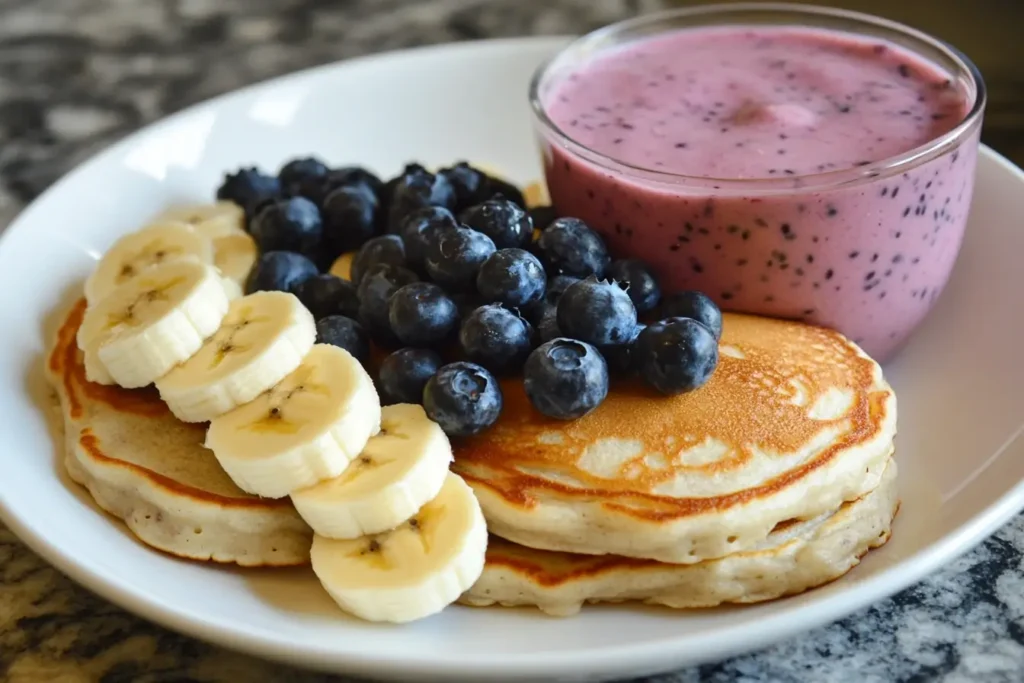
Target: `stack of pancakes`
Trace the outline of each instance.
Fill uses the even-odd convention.
[[[598,409],[578,420],[564,422],[545,418],[531,407],[518,380],[504,383],[505,411],[496,426],[484,433],[455,443],[455,469],[475,488],[492,535],[485,574],[461,600],[467,605],[533,605],[550,614],[573,614],[586,602],[638,600],[682,609],[761,601],[796,593],[835,579],[853,568],[867,551],[886,542],[898,504],[893,444],[896,429],[896,398],[877,363],[839,333],[794,322],[727,313],[720,348],[720,363],[708,384],[694,392],[666,399],[638,385],[615,386]]]

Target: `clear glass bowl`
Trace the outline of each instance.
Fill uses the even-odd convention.
[[[656,269],[666,290],[697,289],[710,294],[724,309],[807,321],[839,329],[881,362],[893,355],[927,314],[946,284],[961,244],[973,188],[975,163],[986,97],[984,82],[976,66],[955,48],[914,28],[860,13],[811,6],[767,3],[743,3],[689,8],[646,15],[599,29],[576,40],[537,70],[529,92],[551,200],[561,214],[582,218],[604,236],[614,255],[644,258]],[[963,120],[948,132],[916,148],[870,164],[805,175],[750,179],[687,176],[630,164],[581,144],[549,117],[545,104],[562,80],[608,50],[672,31],[709,27],[766,25],[816,27],[896,45],[949,74],[949,84],[969,105]],[[923,211],[913,201],[924,194]]]

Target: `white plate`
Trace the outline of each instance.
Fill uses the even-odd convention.
[[[0,455],[0,510],[9,526],[37,552],[82,584],[125,608],[179,631],[255,654],[327,670],[390,678],[429,677],[447,680],[609,678],[652,673],[752,649],[836,619],[912,583],[989,534],[1024,505],[1024,441],[1024,364],[1019,360],[1024,321],[1019,302],[1024,283],[1019,257],[1024,251],[1024,175],[989,149],[980,158],[974,207],[962,254],[948,289],[923,327],[887,370],[900,399],[899,457],[904,502],[892,540],[844,579],[801,596],[761,606],[685,613],[633,606],[595,607],[568,621],[544,617],[532,610],[450,608],[438,617],[401,627],[365,624],[343,617],[321,590],[309,570],[233,571],[173,559],[144,547],[102,513],[61,472],[47,421],[29,390],[37,390],[44,344],[43,322],[76,292],[96,257],[115,238],[170,201],[209,199],[224,170],[252,162],[274,169],[286,157],[313,152],[334,163],[359,162],[391,175],[409,158],[439,164],[463,158],[497,165],[520,183],[540,177],[525,92],[533,67],[564,42],[558,38],[468,44],[394,54],[317,69],[248,89],[199,106],[134,135],[71,173],[26,210],[0,240],[0,291],[5,292],[0,358],[0,431],[6,444]]]

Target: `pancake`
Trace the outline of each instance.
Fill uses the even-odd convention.
[[[46,374],[59,399],[64,422],[65,466],[72,479],[86,488],[101,508],[121,519],[142,542],[179,557],[251,566],[288,566],[308,563],[312,532],[287,500],[264,500],[239,490],[222,470],[211,452],[202,446],[206,425],[179,423],[152,388],[130,390],[87,382],[75,337],[86,307],[83,299],[74,306],[61,327],[46,364]]]
[[[877,363],[839,333],[797,322],[726,313],[718,367],[707,384],[692,393],[664,398],[634,381],[614,385],[604,403],[579,420],[561,421],[545,417],[531,407],[518,377],[502,382],[505,405],[497,424],[479,435],[453,441],[456,470],[474,488],[493,534],[528,547],[585,554],[611,554],[689,564],[758,547],[780,521],[815,518],[876,488],[891,454],[896,430],[896,398]]]
[[[892,461],[887,468],[878,487],[858,500],[845,503],[837,510],[806,521],[779,524],[762,543],[749,550],[718,559],[684,565],[610,555],[592,556],[531,549],[491,537],[484,574],[459,602],[473,606],[536,606],[552,616],[569,616],[578,612],[584,603],[638,601],[680,609],[713,607],[726,603],[754,603],[796,594],[836,579],[850,571],[870,549],[883,545],[889,539],[891,522],[897,510],[896,464]]]

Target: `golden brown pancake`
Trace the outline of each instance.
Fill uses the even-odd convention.
[[[85,310],[84,298],[72,308],[58,333],[46,365],[47,377],[59,396],[64,420],[67,470],[72,479],[86,487],[100,506],[123,521],[143,542],[180,557],[253,566],[308,564],[312,533],[287,500],[263,500],[239,490],[224,473],[211,452],[203,447],[206,424],[184,424],[175,418],[153,388],[131,390],[88,382],[75,337]]]
[[[496,425],[480,435],[454,441],[455,470],[474,486],[492,533],[532,548],[591,554],[607,553],[689,564],[755,547],[781,520],[814,518],[876,488],[890,455],[896,428],[896,400],[877,363],[839,333],[801,323],[726,313],[718,367],[707,384],[695,392],[671,397],[660,396],[637,383],[619,383],[593,412],[577,420],[561,421],[544,417],[529,404],[519,378],[503,382],[504,410]]]

